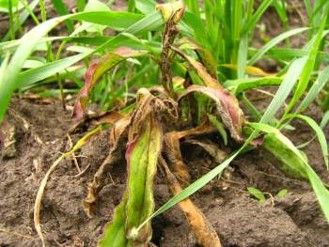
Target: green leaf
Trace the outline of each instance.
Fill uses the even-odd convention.
[[[267,123],[272,120],[275,115],[280,108],[282,106],[289,95],[295,84],[307,60],[307,57],[303,57],[297,59],[291,64],[289,69],[282,82],[278,90],[270,104],[267,108],[265,112],[260,121],[262,123]]]
[[[279,191],[276,196],[280,198],[282,198],[286,196],[288,192],[288,190],[287,189],[283,189]]]
[[[264,138],[264,147],[271,152],[291,170],[289,171],[294,171],[302,176],[307,178],[310,182],[319,202],[320,206],[326,217],[329,223],[329,192],[324,185],[321,180],[318,176],[310,166],[305,158],[301,152],[296,148],[294,144],[277,129],[265,124],[257,123],[248,123],[248,125],[255,129],[268,133]]]
[[[265,194],[264,196],[263,192],[256,188],[252,187],[247,187],[248,192],[257,199],[261,202],[265,202],[266,201]]]
[[[320,126],[311,118],[307,116],[299,114],[290,114],[286,116],[287,119],[292,118],[299,118],[304,121],[312,128],[316,135],[320,144],[324,160],[326,168],[329,169],[328,162],[328,147],[325,135],[322,130]]]
[[[276,86],[281,84],[283,80],[282,78],[273,76],[273,77],[252,78],[251,78],[232,80],[228,80],[224,83],[224,87],[234,94],[237,95],[247,90],[254,89],[252,88],[257,88],[267,86]]]
[[[324,129],[327,125],[329,121],[329,111],[327,111],[324,115],[321,121],[320,125],[321,129]]]
[[[110,9],[106,4],[101,2],[97,0],[89,0],[85,6],[84,12],[101,11],[110,11]],[[105,25],[94,24],[86,22],[82,22],[84,23],[82,24],[87,26],[86,31],[89,32],[95,32],[102,33],[103,31],[106,27]]]
[[[300,98],[304,93],[310,80],[311,74],[316,61],[316,57],[320,46],[321,41],[323,37],[323,32],[325,27],[327,16],[324,17],[322,21],[318,32],[313,43],[312,41],[307,44],[311,46],[310,51],[307,57],[307,61],[305,65],[300,76],[299,81],[295,90],[294,94],[285,111],[285,114],[292,110],[295,105]]]
[[[126,155],[128,170],[128,183],[129,199],[126,206],[127,214],[126,225],[127,235],[133,242],[135,241],[145,243],[151,240],[152,232],[152,228],[150,223],[137,231],[138,226],[153,213],[154,209],[153,188],[154,178],[156,171],[158,157],[161,151],[162,133],[159,121],[156,119],[155,114],[150,114],[150,116],[143,121],[142,131],[137,138],[128,144]]]
[[[311,103],[317,97],[324,86],[325,86],[329,79],[329,66],[328,66],[324,68],[318,76],[317,79],[312,86],[300,105],[298,107],[296,111],[296,112],[300,112],[306,109]]]
[[[300,33],[310,29],[308,28],[299,28],[291,30],[290,30],[282,34],[281,34],[273,39],[268,43],[260,49],[258,51],[253,57],[249,60],[248,65],[252,65],[253,64],[258,60],[268,51],[279,43],[288,38],[299,33]]]

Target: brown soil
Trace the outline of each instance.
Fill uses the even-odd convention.
[[[221,180],[214,180],[194,195],[192,199],[206,215],[215,228],[225,247],[280,246],[329,246],[329,226],[320,211],[315,197],[309,185],[305,182],[287,178],[273,166],[274,160],[262,150],[256,150],[243,155],[234,161]],[[66,134],[71,125],[69,113],[64,113],[59,102],[53,102],[48,104],[20,99],[13,99],[7,120],[15,129],[14,143],[9,152],[7,148],[2,159],[0,169],[0,246],[42,246],[33,225],[33,210],[36,193],[41,180],[52,163],[60,154],[70,148],[70,143]],[[102,233],[104,225],[111,220],[115,206],[120,202],[125,186],[125,164],[114,166],[108,176],[107,184],[101,192],[99,201],[96,205],[96,216],[90,219],[85,215],[81,203],[86,195],[86,184],[92,180],[93,175],[108,152],[107,132],[105,131],[85,146],[76,157],[81,170],[91,166],[82,176],[77,177],[78,171],[72,159],[64,160],[49,180],[42,204],[41,219],[43,229],[49,246],[95,246]],[[186,223],[184,214],[176,207],[153,220],[154,235],[153,242],[160,246],[195,246],[195,240]],[[206,155],[194,150],[191,146],[183,145],[183,151],[187,162],[191,168],[191,174],[195,179],[216,165]],[[305,150],[314,168],[327,183],[329,180],[328,172],[324,169],[320,150],[317,142],[312,142]],[[155,195],[158,207],[171,198],[163,179],[159,175],[156,180]],[[292,137],[297,144],[309,139],[312,135],[306,126],[296,123],[298,127]],[[265,203],[261,203],[251,197],[246,191],[246,186],[253,186],[270,195]],[[284,187],[290,192],[283,198],[274,197]],[[77,134],[72,137],[74,143],[81,135]]]

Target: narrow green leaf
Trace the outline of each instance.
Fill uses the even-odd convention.
[[[286,39],[297,34],[298,34],[307,30],[309,30],[309,28],[299,28],[291,30],[290,30],[282,34],[281,34],[273,39],[268,43],[260,49],[258,51],[253,57],[249,60],[248,65],[252,65],[253,64],[258,60],[268,51],[279,43]]]
[[[267,77],[255,78],[251,78],[232,80],[228,80],[224,83],[224,87],[234,94],[237,95],[243,92],[251,89],[256,88],[267,86],[277,86],[281,84],[283,80],[282,78],[278,77],[272,77]]]
[[[329,66],[325,67],[318,76],[317,80],[314,83],[305,97],[302,102],[298,107],[296,111],[296,112],[300,112],[306,109],[311,103],[317,97],[324,86],[325,86],[329,79]]]
[[[286,116],[287,119],[291,118],[295,118],[295,117],[299,118],[304,121],[312,128],[316,135],[320,144],[324,160],[326,168],[329,169],[328,162],[328,147],[325,135],[322,130],[320,126],[311,118],[307,116],[299,114],[290,114]]]
[[[329,121],[329,111],[327,111],[324,115],[321,121],[320,125],[321,129],[324,129],[327,125]]]
[[[273,0],[265,0],[263,1],[262,1],[256,11],[253,15],[248,21],[243,28],[242,33],[249,32],[254,29],[254,28],[262,15],[271,4]]]
[[[300,76],[298,84],[293,96],[288,106],[285,111],[285,114],[292,110],[292,109],[300,98],[304,93],[306,89],[310,79],[311,74],[313,70],[314,65],[316,61],[317,51],[318,53],[319,46],[323,37],[323,31],[325,27],[327,16],[321,21],[321,25],[317,34],[315,38],[314,43],[313,42],[309,43],[309,44],[313,45],[307,57],[307,62],[303,68],[302,72]]]
[[[272,120],[275,115],[279,109],[284,103],[286,99],[289,95],[294,86],[297,81],[298,78],[301,73],[304,66],[307,60],[307,56],[302,58],[296,59],[291,65],[281,84],[281,85],[278,90],[270,104],[267,108],[265,112],[260,121],[262,123],[267,123]]]
[[[321,180],[318,176],[310,166],[305,158],[302,154],[287,137],[286,137],[277,129],[265,124],[257,123],[248,123],[248,125],[255,129],[268,133],[264,139],[264,147],[274,154],[276,157],[288,166],[296,171],[307,177],[310,182],[319,202],[321,208],[326,218],[329,223],[329,192],[324,185]]]

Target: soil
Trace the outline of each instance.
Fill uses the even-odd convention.
[[[212,181],[193,196],[192,199],[208,218],[218,233],[224,247],[283,246],[329,246],[329,226],[320,210],[316,199],[309,185],[305,182],[288,178],[273,166],[277,162],[264,151],[260,149],[245,154],[233,162],[220,180],[216,179]],[[12,146],[3,150],[0,171],[0,246],[42,246],[33,225],[33,208],[37,190],[42,179],[52,163],[63,152],[68,150],[71,144],[66,134],[72,125],[69,113],[63,111],[59,101],[39,101],[14,98],[7,116],[7,126],[14,126],[14,142]],[[64,160],[50,177],[42,203],[41,217],[42,227],[49,246],[95,246],[102,233],[104,225],[111,220],[115,206],[120,202],[125,186],[126,169],[124,163],[112,167],[107,179],[107,184],[101,192],[95,209],[96,215],[91,219],[86,216],[81,203],[87,192],[87,183],[91,181],[94,174],[108,153],[108,132],[104,131],[89,142],[75,155],[81,170],[88,169],[83,175],[77,176],[79,172],[72,159]],[[195,246],[195,240],[185,220],[185,215],[175,207],[153,220],[153,242],[159,246]],[[216,165],[207,155],[194,150],[191,146],[183,145],[184,159],[189,165],[194,180]],[[326,183],[329,182],[328,172],[324,168],[319,145],[313,141],[304,151],[308,154],[310,162]],[[155,182],[155,196],[157,207],[171,198],[163,178],[159,175]],[[305,125],[295,122],[298,127],[291,137],[298,144],[310,139],[313,135]],[[255,187],[267,194],[267,201],[262,203],[251,197],[246,191],[247,186]],[[290,192],[282,198],[275,196],[280,190],[285,188]],[[78,133],[71,136],[74,143],[82,136]],[[313,118],[317,119],[320,117],[313,114]]]

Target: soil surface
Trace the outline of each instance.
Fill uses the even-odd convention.
[[[220,180],[214,179],[191,198],[204,213],[216,229],[224,247],[283,246],[329,246],[329,226],[324,219],[312,190],[306,182],[288,178],[275,168],[276,160],[260,149],[246,153],[232,163]],[[14,98],[7,116],[7,128],[13,133],[12,144],[3,150],[0,171],[0,246],[42,246],[34,228],[33,217],[33,210],[36,194],[41,180],[54,160],[58,158],[62,152],[68,151],[72,145],[67,133],[73,123],[70,120],[70,114],[64,112],[59,102],[53,101],[47,102]],[[81,175],[72,158],[63,161],[51,176],[48,182],[42,204],[41,216],[42,228],[49,246],[95,246],[102,233],[104,225],[111,220],[115,206],[120,202],[125,187],[126,169],[124,162],[112,167],[107,179],[107,184],[102,190],[95,209],[96,216],[90,219],[85,215],[81,203],[87,193],[87,186],[108,152],[108,132],[105,131],[93,138],[75,156],[80,170],[88,169]],[[195,239],[186,222],[184,214],[176,206],[153,220],[153,242],[159,246],[195,246]],[[198,178],[216,165],[208,156],[190,146],[182,144],[184,159],[189,166],[193,179]],[[308,154],[310,162],[326,183],[329,182],[328,172],[324,168],[320,148],[316,142],[312,142],[304,151]],[[157,207],[171,198],[164,180],[160,174],[155,180],[155,196]],[[310,139],[312,135],[308,128],[300,123],[294,122],[298,127],[291,137],[297,145]],[[262,203],[251,197],[245,188],[249,186],[255,187],[266,193],[267,201]],[[288,189],[288,194],[282,198],[275,196],[282,189]],[[75,134],[70,136],[74,144],[83,134]],[[316,113],[319,109],[310,109],[316,121],[319,117]]]

